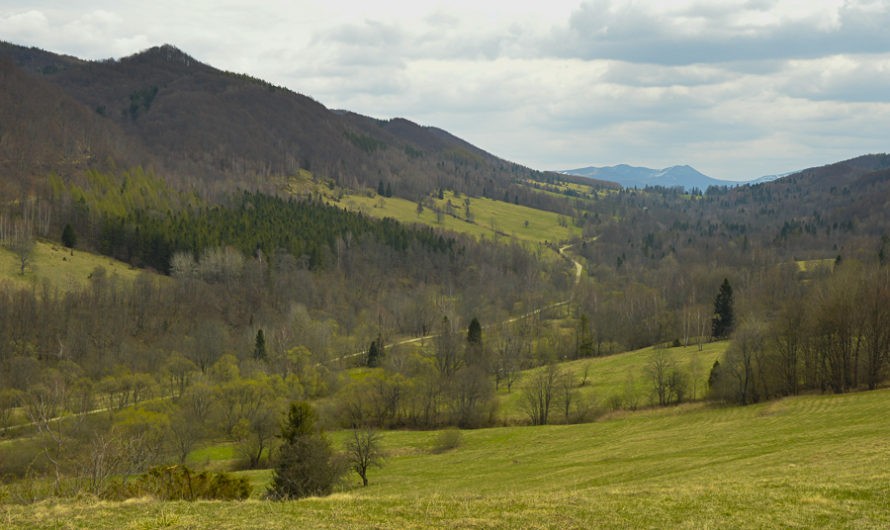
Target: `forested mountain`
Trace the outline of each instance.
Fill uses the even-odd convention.
[[[0,56],[0,170],[3,174],[0,190],[6,200],[37,187],[45,189],[46,175],[51,172],[74,174],[89,168],[107,168],[110,161],[126,167],[149,163],[153,160],[139,142],[128,138],[117,124],[104,119],[53,84],[42,78],[31,76],[11,62],[8,57]]]
[[[202,63],[170,45],[158,46],[119,60],[87,61],[3,42],[0,54],[7,61],[4,75],[16,77],[17,84],[39,85],[45,94],[38,105],[23,93],[2,95],[15,101],[32,102],[17,110],[15,124],[49,119],[45,110],[60,101],[79,102],[77,115],[51,113],[56,133],[36,126],[32,143],[59,147],[78,142],[83,163],[102,163],[109,157],[122,163],[133,163],[133,153],[150,153],[151,157],[136,157],[175,184],[212,192],[244,188],[274,190],[274,177],[293,174],[303,168],[345,187],[376,187],[381,181],[389,185],[395,195],[415,200],[437,189],[446,188],[474,195],[530,202],[535,196],[515,184],[521,180],[542,178],[542,173],[502,160],[441,130],[412,123],[404,119],[378,120],[345,111],[331,111],[313,99],[245,75],[221,71]],[[133,145],[133,149],[106,150],[101,139],[112,133]],[[16,173],[28,175],[33,168],[10,166]],[[4,83],[3,92],[16,89]]]

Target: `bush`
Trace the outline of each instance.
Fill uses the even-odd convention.
[[[183,500],[192,501],[200,499],[241,500],[246,498],[252,493],[248,479],[243,477],[233,477],[225,473],[204,472],[196,473],[182,465],[154,467],[134,481],[125,483],[118,483],[109,488],[106,496],[117,499],[138,497],[149,495],[162,500]]]
[[[461,431],[455,428],[451,428],[441,431],[437,436],[433,450],[436,453],[440,453],[458,448],[462,445],[462,435]]]

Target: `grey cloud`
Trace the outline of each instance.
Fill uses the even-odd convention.
[[[780,26],[756,27],[739,27],[735,21],[739,8],[720,8],[697,4],[685,12],[664,16],[647,13],[640,4],[619,5],[608,0],[600,0],[582,5],[570,18],[566,26],[555,29],[548,42],[542,44],[541,53],[585,59],[610,59],[641,63],[676,65],[745,61],[784,58],[811,58],[843,53],[881,53],[890,50],[890,7],[881,4],[881,9],[870,12],[846,6],[838,10],[838,27],[825,28],[808,21],[788,22]],[[762,4],[748,3],[747,8],[759,8]]]

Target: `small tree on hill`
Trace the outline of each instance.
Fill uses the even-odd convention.
[[[329,440],[317,430],[315,413],[307,402],[292,402],[285,421],[281,428],[282,445],[278,452],[273,472],[273,479],[269,491],[269,496],[276,499],[291,499],[317,495],[329,495],[342,473],[342,467],[336,458]]]
[[[263,329],[258,329],[255,340],[255,346],[253,355],[256,360],[266,360],[266,344]]]
[[[353,430],[351,439],[347,442],[347,457],[351,467],[361,478],[364,486],[368,486],[368,481],[367,474],[370,467],[381,467],[384,459],[384,454],[380,446],[380,434],[376,431],[370,428],[357,428]]]
[[[712,337],[719,339],[728,337],[732,331],[734,326],[733,305],[733,291],[727,279],[724,280],[714,301],[714,315],[712,321]]]
[[[468,327],[466,350],[466,364],[477,364],[483,361],[483,352],[482,329],[481,325],[477,318],[474,317],[471,321]]]
[[[372,368],[380,366],[381,359],[383,355],[382,338],[378,336],[377,340],[373,341],[372,342],[369,348],[367,360],[367,366]]]
[[[61,237],[61,241],[63,245],[67,248],[74,248],[77,243],[77,237],[73,227],[70,223],[66,223],[63,229]]]

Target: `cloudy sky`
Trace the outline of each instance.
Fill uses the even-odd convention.
[[[552,0],[537,2],[476,0],[426,1],[247,1],[0,0],[0,39],[90,59],[117,58],[169,42],[202,61],[222,69],[250,74],[312,97],[331,108],[343,108],[379,118],[401,117],[447,130],[499,156],[539,169],[560,169],[624,163],[658,168],[686,163],[713,177],[742,180],[833,162],[866,153],[890,150],[890,0],[694,0],[686,1]]]

